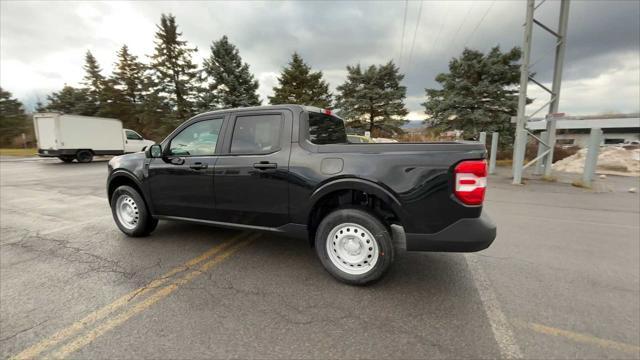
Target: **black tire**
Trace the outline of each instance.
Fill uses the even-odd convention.
[[[81,163],[89,163],[91,162],[93,158],[93,154],[91,151],[87,150],[81,150],[77,152],[76,157],[78,162]]]
[[[342,208],[334,211],[324,217],[317,228],[315,240],[315,248],[318,256],[324,267],[332,276],[345,283],[353,285],[364,285],[369,284],[378,280],[386,273],[393,261],[394,257],[394,250],[392,238],[386,226],[373,214],[365,209],[355,208]],[[369,270],[362,274],[351,274],[342,270],[333,262],[328,253],[327,245],[329,241],[333,241],[333,239],[329,239],[330,233],[337,227],[349,223],[355,224],[365,229],[371,234],[378,247],[378,252],[377,259],[374,266]]]
[[[73,156],[61,156],[57,158],[61,159],[60,160],[66,163],[71,163],[76,158]]]
[[[126,185],[124,185],[117,188],[113,193],[111,199],[111,208],[113,217],[116,224],[121,231],[127,235],[133,237],[143,237],[149,235],[156,227],[158,223],[158,220],[152,217],[148,210],[145,202],[141,195],[133,188]],[[137,217],[136,225],[125,224],[121,221],[117,213],[118,199],[122,196],[124,200],[127,197],[132,200],[134,204],[132,206]]]

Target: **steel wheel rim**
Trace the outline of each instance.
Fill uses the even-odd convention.
[[[138,223],[139,219],[139,210],[137,205],[133,198],[128,195],[124,194],[119,196],[116,202],[116,213],[118,220],[122,226],[129,230],[135,229]]]
[[[331,230],[327,239],[326,244],[327,252],[330,260],[337,268],[346,273],[352,275],[360,275],[368,272],[374,268],[379,256],[379,247],[373,235],[364,227],[354,223],[344,223],[338,225]]]

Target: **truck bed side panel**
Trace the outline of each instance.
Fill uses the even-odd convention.
[[[482,145],[459,143],[425,143],[423,144],[374,144],[326,145],[317,147],[317,151],[310,151],[297,144],[293,147],[290,163],[290,173],[295,178],[291,183],[291,212],[292,222],[305,224],[312,207],[308,200],[317,188],[336,179],[352,178],[365,180],[385,188],[400,202],[402,210],[406,215],[403,220],[405,231],[415,233],[434,233],[463,218],[475,218],[480,216],[482,210],[481,206],[467,206],[459,202],[452,194],[452,166],[463,160],[484,158],[486,151]],[[344,165],[341,172],[333,174],[324,174],[321,170],[322,160],[329,159],[342,159]]]

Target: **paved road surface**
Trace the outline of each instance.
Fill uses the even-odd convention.
[[[0,164],[0,356],[96,358],[427,358],[639,358],[640,344],[640,198],[625,191],[638,183],[638,179],[608,177],[603,187],[612,191],[598,193],[561,184],[531,181],[525,186],[511,186],[505,175],[492,178],[486,208],[499,225],[499,236],[491,249],[472,255],[436,253],[400,253],[389,275],[371,287],[352,287],[335,282],[323,269],[306,242],[266,235],[162,221],[150,238],[128,239],[115,228],[104,194],[106,162],[64,164],[54,160],[4,160]]]

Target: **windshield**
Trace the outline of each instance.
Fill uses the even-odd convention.
[[[342,119],[333,116],[315,112],[309,112],[309,140],[313,143],[318,145],[333,144],[343,144],[348,142],[344,123]]]

